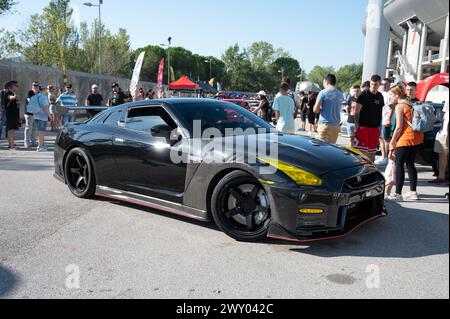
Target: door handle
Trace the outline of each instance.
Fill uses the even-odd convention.
[[[114,142],[117,143],[122,144],[126,141],[124,139],[120,138],[114,138]]]

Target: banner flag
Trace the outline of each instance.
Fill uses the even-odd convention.
[[[171,77],[172,81],[175,82],[176,80],[174,70],[172,66],[170,67]]]
[[[164,72],[165,60],[163,57],[160,62],[158,70],[157,89],[158,97],[159,99],[162,98],[164,90],[163,83]]]
[[[139,56],[136,63],[131,81],[130,86],[130,91],[134,101],[137,94],[137,89],[141,71],[143,62],[144,60],[145,52],[142,52]]]
[[[210,86],[214,87],[214,84],[215,78],[213,78],[208,82]]]
[[[222,86],[218,81],[217,83],[217,90],[220,92],[222,92]]]

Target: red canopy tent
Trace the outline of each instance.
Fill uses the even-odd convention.
[[[200,90],[201,88],[198,84],[192,81],[186,76],[182,76],[178,81],[171,83],[170,82],[169,89],[172,90]]]
[[[449,74],[447,73],[439,73],[441,74],[436,74],[423,80],[422,82],[418,83],[417,92],[417,96],[421,101],[425,101],[429,92],[435,87],[439,85],[449,87]]]

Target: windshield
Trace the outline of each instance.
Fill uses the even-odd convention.
[[[201,134],[203,135],[204,131],[208,129],[214,128],[219,130],[223,136],[230,135],[244,135],[276,132],[275,128],[263,120],[259,117],[243,108],[231,103],[222,102],[210,103],[212,104],[194,103],[178,104],[172,105],[181,116],[188,127],[187,128],[190,132],[191,136],[194,136],[194,127],[197,120],[197,127],[201,125]],[[236,130],[231,134],[229,132],[233,130]]]

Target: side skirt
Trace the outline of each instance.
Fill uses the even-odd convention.
[[[96,191],[96,195],[100,197],[106,198],[137,205],[154,209],[165,212],[199,221],[208,222],[210,221],[207,212],[197,209],[155,198],[135,193],[123,191],[103,186],[97,186]]]

